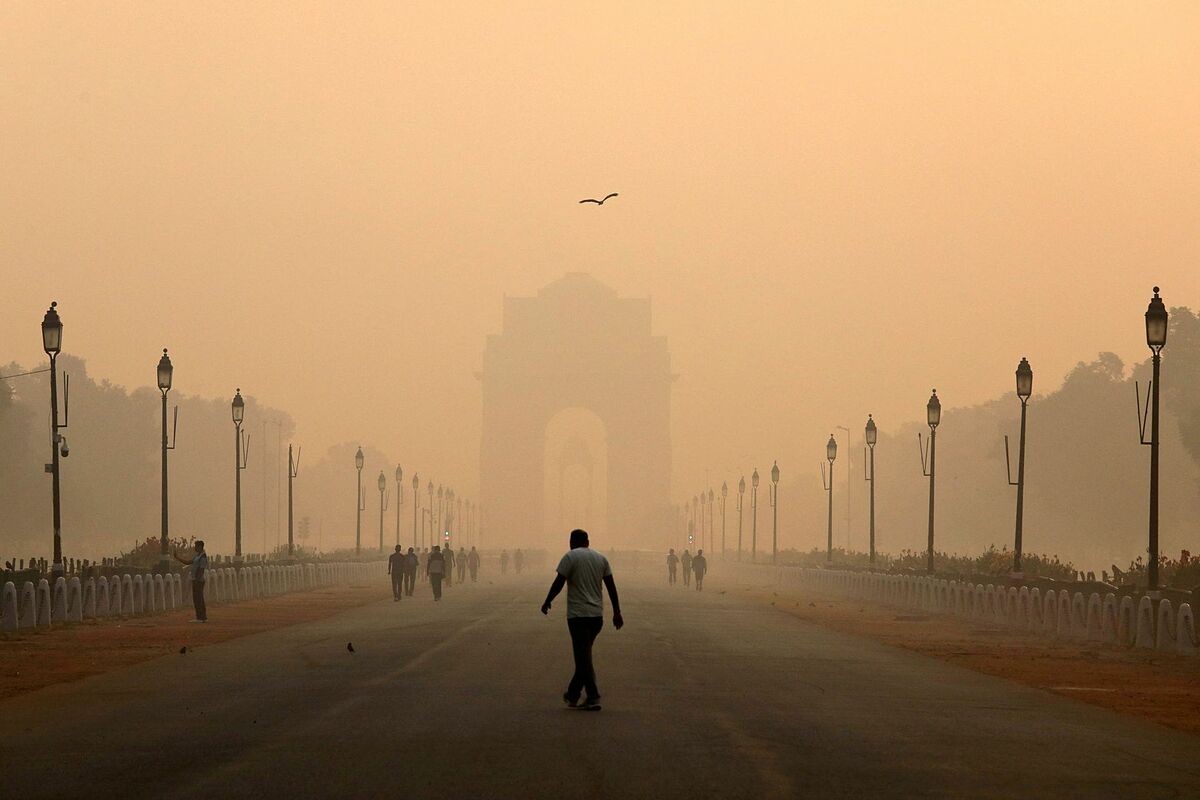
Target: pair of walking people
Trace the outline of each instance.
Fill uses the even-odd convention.
[[[692,556],[686,549],[681,558],[676,555],[674,548],[670,548],[666,561],[668,569],[668,582],[670,586],[676,583],[678,566],[682,564],[684,586],[689,585],[690,578],[694,577],[696,590],[702,590],[703,580],[707,571],[707,562],[702,549],[698,550],[696,555]]]
[[[388,572],[391,577],[394,601],[398,601],[404,596],[412,596],[420,560],[411,546],[405,554],[401,545],[396,545],[394,553],[389,557]]]

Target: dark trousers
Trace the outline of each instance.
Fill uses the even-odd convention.
[[[689,585],[689,579],[692,571],[690,565],[683,567],[683,581],[685,586]]]
[[[192,581],[192,587],[193,601],[197,620],[207,620],[204,592],[205,581]]]
[[[586,690],[588,700],[598,700],[600,695],[596,684],[592,656],[593,643],[603,627],[603,617],[579,617],[567,619],[570,634],[575,664],[575,671],[567,690],[568,700],[577,701],[582,691]]]
[[[702,590],[702,585],[705,574],[704,572],[695,572],[695,583],[697,591]]]
[[[677,570],[676,565],[669,565],[669,584],[673,584],[676,582]]]
[[[470,567],[470,574],[472,582],[477,582],[477,577],[478,567]]]
[[[414,588],[415,580],[416,576],[415,572],[405,572],[403,575],[403,579],[404,593],[408,596],[412,596]]]
[[[432,585],[435,600],[440,600],[442,593],[442,584],[443,576],[439,574],[434,574],[430,573],[429,578]]]
[[[402,596],[403,588],[403,573],[393,572],[391,575],[392,588],[394,599],[398,600]]]

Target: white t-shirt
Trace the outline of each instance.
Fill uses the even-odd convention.
[[[613,575],[607,558],[598,552],[586,547],[579,547],[569,551],[561,558],[556,572],[567,580],[568,588],[568,603],[567,618],[594,617],[603,617],[602,578]]]

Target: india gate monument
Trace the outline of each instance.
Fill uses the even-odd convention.
[[[502,332],[487,338],[480,376],[482,387],[481,497],[487,530],[519,546],[561,548],[569,529],[582,526],[607,548],[660,548],[669,540],[671,516],[669,510],[671,463],[670,418],[671,367],[666,337],[651,334],[651,299],[619,297],[616,291],[584,273],[573,272],[541,289],[535,297],[504,297]]]

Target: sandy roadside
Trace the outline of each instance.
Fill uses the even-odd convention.
[[[768,591],[738,588],[729,591],[743,591],[785,613],[826,628],[867,637],[960,666],[1136,716],[1191,733],[1200,733],[1200,658],[1089,643],[1059,642],[987,622],[919,612],[817,593]]]
[[[209,605],[210,624],[192,624],[193,612],[189,609],[136,618],[93,620],[29,632],[0,635],[0,700],[63,682],[73,681],[172,653],[186,646],[189,650],[269,630],[325,618],[345,610],[388,598],[391,593],[381,581],[377,587],[327,588],[238,603]]]

